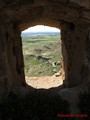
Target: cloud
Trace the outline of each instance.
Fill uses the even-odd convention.
[[[24,31],[21,32],[60,32],[60,30],[58,28],[52,27],[41,25],[36,25],[38,26],[31,27],[27,29]]]

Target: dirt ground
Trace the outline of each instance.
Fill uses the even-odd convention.
[[[57,87],[62,84],[63,84],[62,76],[44,76],[40,77],[26,77],[26,80],[27,84],[35,88],[40,89],[38,88],[43,88],[47,89],[53,87]]]

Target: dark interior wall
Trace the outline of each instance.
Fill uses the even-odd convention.
[[[90,85],[90,26],[87,26],[86,30],[86,34],[85,47],[85,61],[84,62],[85,66],[85,70],[82,72],[87,75],[84,77],[84,80],[88,80],[87,81]]]
[[[22,49],[22,43],[20,30],[18,30],[18,29],[13,23],[5,22],[3,15],[2,18],[0,17],[1,20],[0,25],[0,96],[4,96],[6,94],[14,87],[20,86],[24,86],[27,84],[25,83],[24,68],[23,58]]]
[[[45,0],[36,0],[30,1],[22,0],[22,3],[17,0],[16,1],[4,0],[5,1],[0,1],[0,97],[6,95],[13,87],[18,86],[24,86],[26,85],[25,81],[24,70],[24,66],[22,50],[22,43],[20,35],[22,30],[26,29],[27,28],[36,24],[46,24],[51,26],[60,28],[62,31],[63,52],[64,61],[65,75],[65,83],[66,87],[71,87],[79,85],[83,83],[84,82],[90,82],[89,77],[90,79],[90,54],[89,50],[90,32],[90,6],[89,1],[85,2],[84,0],[82,2],[74,0],[63,0],[65,1],[59,0],[49,0],[51,1]]]
[[[6,94],[7,84],[8,80],[7,79],[7,73],[6,66],[5,53],[5,42],[6,40],[4,36],[5,36],[5,24],[4,19],[2,13],[0,15],[0,97],[4,96]]]
[[[64,65],[65,72],[66,86],[71,87],[79,85],[86,81],[87,81],[86,76],[87,76],[85,71],[87,71],[85,63],[85,52],[86,36],[86,28],[87,28],[85,24],[78,24],[70,23],[66,22],[68,23],[64,23],[63,22],[62,27],[61,31],[62,33],[63,51],[62,49],[63,53]]]

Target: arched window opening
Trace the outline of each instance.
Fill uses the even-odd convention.
[[[27,84],[31,85],[32,87],[39,88],[45,88],[56,87],[62,84],[63,83],[62,79],[63,73],[63,64],[61,48],[61,39],[60,30],[57,28],[41,25],[36,25],[38,26],[31,27],[24,31],[22,31],[21,37],[22,35],[23,51],[24,58],[25,70],[25,76]]]

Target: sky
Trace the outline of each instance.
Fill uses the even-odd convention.
[[[41,25],[37,25],[33,27],[31,27],[29,28],[21,32],[24,32],[22,33],[29,32],[60,32],[60,30],[58,28],[52,27]]]

